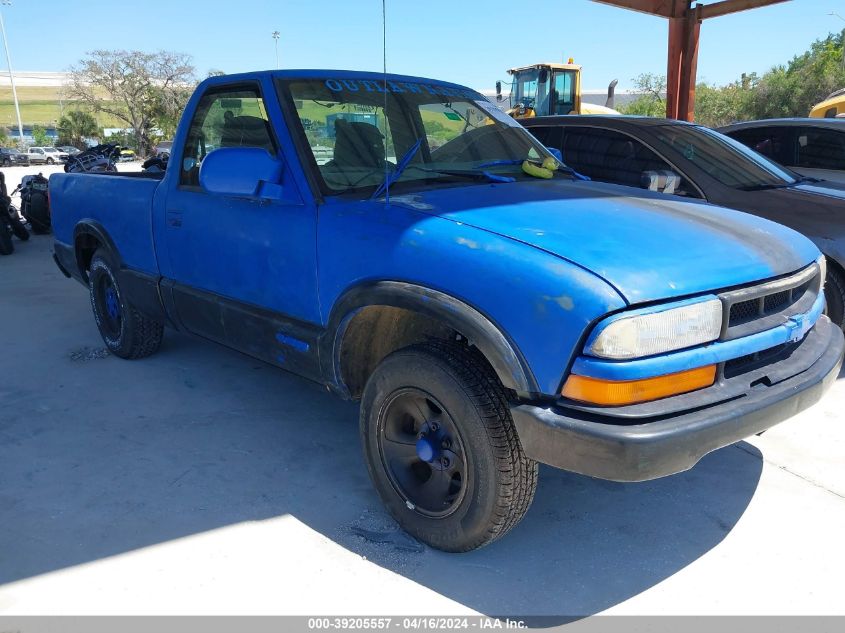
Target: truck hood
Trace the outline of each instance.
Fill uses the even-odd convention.
[[[534,181],[431,190],[409,196],[391,197],[397,204],[406,198],[419,210],[528,244],[587,269],[612,285],[628,303],[633,304],[709,292],[787,274],[810,264],[820,253],[810,241],[791,229],[755,216],[704,203],[689,202],[650,192],[598,182]]]

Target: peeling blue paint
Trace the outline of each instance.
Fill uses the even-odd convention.
[[[309,349],[309,344],[303,341],[280,332],[276,334],[276,340],[280,343],[301,352],[307,352]]]

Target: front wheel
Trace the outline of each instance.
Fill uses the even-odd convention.
[[[361,401],[360,430],[368,471],[381,498],[398,523],[411,535],[435,548],[452,552],[463,552],[481,547],[504,535],[521,520],[531,504],[537,485],[538,464],[524,455],[501,383],[478,352],[456,343],[443,342],[415,345],[395,352],[382,361],[368,381]]]
[[[839,271],[835,269],[829,261],[828,265],[824,291],[826,303],[826,313],[829,318],[837,327],[842,328],[845,326],[845,281]]]
[[[140,314],[122,293],[117,276],[118,269],[107,251],[99,248],[92,258],[89,276],[89,285],[90,297],[96,323],[104,342],[112,354],[125,359],[136,359],[148,356],[157,351],[163,338],[163,324]]]

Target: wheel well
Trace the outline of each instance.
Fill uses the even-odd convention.
[[[409,309],[380,305],[363,307],[354,315],[345,328],[339,351],[340,377],[352,398],[358,399],[361,395],[368,379],[380,362],[390,353],[413,344],[435,339],[440,340],[467,340],[463,334],[436,318]]]
[[[102,245],[99,239],[90,233],[81,233],[76,237],[75,244],[75,249],[77,262],[80,272],[87,282],[87,274],[90,269],[90,265],[94,254]]]

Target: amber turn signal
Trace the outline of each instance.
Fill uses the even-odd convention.
[[[619,406],[640,403],[689,392],[712,385],[716,375],[716,364],[690,370],[646,379],[626,381],[611,381],[572,374],[567,380],[562,391],[563,396],[570,399],[592,404]]]

